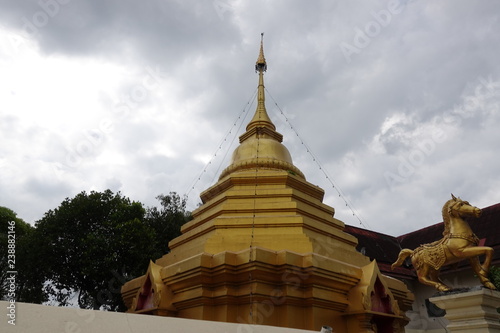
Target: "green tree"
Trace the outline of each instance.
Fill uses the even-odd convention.
[[[183,224],[192,219],[191,213],[186,210],[187,197],[182,198],[175,192],[171,192],[167,195],[161,194],[156,197],[160,203],[160,208],[154,207],[148,208],[146,215],[146,222],[155,231],[155,251],[152,258],[156,259],[159,258],[170,251],[168,244],[170,241],[181,234],[180,229]]]
[[[500,291],[500,266],[491,266],[490,269],[489,273],[489,277],[490,281],[494,284],[498,291],[499,289]]]
[[[15,284],[16,288],[15,292],[16,300],[28,302],[42,302],[43,298],[42,293],[36,289],[30,281],[34,280],[29,278],[33,273],[29,266],[29,259],[25,254],[29,248],[29,240],[34,230],[33,226],[18,218],[16,213],[7,207],[0,207],[0,298],[6,299],[10,286],[9,280],[7,280],[8,275],[7,272],[11,271],[15,271]]]
[[[66,198],[57,209],[47,211],[43,218],[36,223],[36,229],[32,240],[36,246],[38,264],[45,281],[45,291],[48,296],[62,305],[69,304],[76,291],[78,304],[82,308],[120,310],[124,308],[121,298],[120,289],[124,282],[144,273],[154,250],[154,231],[144,221],[145,210],[140,202],[133,202],[119,193],[115,194],[109,190],[103,192],[81,192],[72,199]]]

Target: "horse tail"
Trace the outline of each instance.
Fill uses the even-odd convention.
[[[401,266],[407,257],[412,255],[414,251],[409,249],[404,249],[400,251],[397,261],[391,265],[391,269],[394,270],[395,267]]]

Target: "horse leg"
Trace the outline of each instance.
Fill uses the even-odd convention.
[[[484,247],[485,253],[485,259],[481,267],[487,274],[489,271],[494,252],[493,248],[489,247]]]
[[[474,271],[479,278],[482,284],[486,287],[490,289],[496,289],[496,288],[491,282],[488,278],[488,274],[481,265],[478,257],[473,257],[468,259]]]
[[[431,280],[436,281],[437,281],[440,287],[439,290],[442,291],[448,291],[452,289],[452,288],[447,285],[440,279],[439,275],[439,271],[434,269],[431,269],[429,275]]]
[[[417,271],[418,278],[421,283],[427,285],[431,286],[438,290],[439,291],[448,291],[452,289],[439,281],[437,275],[437,271],[433,269],[431,270],[429,266],[424,264],[421,268],[421,269]]]
[[[430,279],[437,282],[439,291],[448,291],[452,289],[452,288],[446,285],[439,277],[439,271],[432,268],[433,269],[430,269],[429,275]]]
[[[487,276],[492,259],[494,250],[490,247],[482,246],[470,246],[472,247],[467,247],[459,250],[458,253],[454,254],[455,256],[464,258],[468,258],[477,257],[485,254],[485,259],[482,265],[481,264],[481,268],[484,272],[480,274],[483,275],[483,274]]]

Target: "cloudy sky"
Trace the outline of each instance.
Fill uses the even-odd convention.
[[[172,191],[189,196],[189,209],[194,209],[199,201],[199,193],[217,181],[255,108],[254,96],[258,78],[253,69],[263,31],[268,70],[265,76],[267,109],[295,162],[310,182],[325,189],[325,203],[336,208],[336,217],[348,224],[398,236],[441,221],[440,209],[452,192],[481,208],[500,202],[500,3],[496,1],[306,1],[200,1],[64,0],[16,1],[0,0],[0,205],[9,207],[27,222],[33,223],[49,210],[82,191],[111,189],[150,206],[157,205],[156,195]]]

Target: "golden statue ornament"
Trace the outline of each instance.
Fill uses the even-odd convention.
[[[444,226],[443,238],[430,244],[425,244],[420,246],[414,250],[404,249],[400,251],[397,261],[391,265],[392,269],[401,265],[409,255],[416,271],[419,281],[423,284],[433,286],[439,291],[448,291],[453,289],[443,283],[439,278],[439,271],[442,266],[456,263],[463,260],[468,259],[474,271],[484,286],[490,289],[496,289],[488,278],[488,274],[493,254],[493,248],[484,246],[478,246],[479,240],[472,230],[467,222],[462,218],[467,217],[478,217],[482,214],[479,208],[472,206],[468,202],[456,197],[452,193],[452,199],[448,200],[444,205],[442,211]],[[485,261],[481,264],[478,257],[485,254]]]

